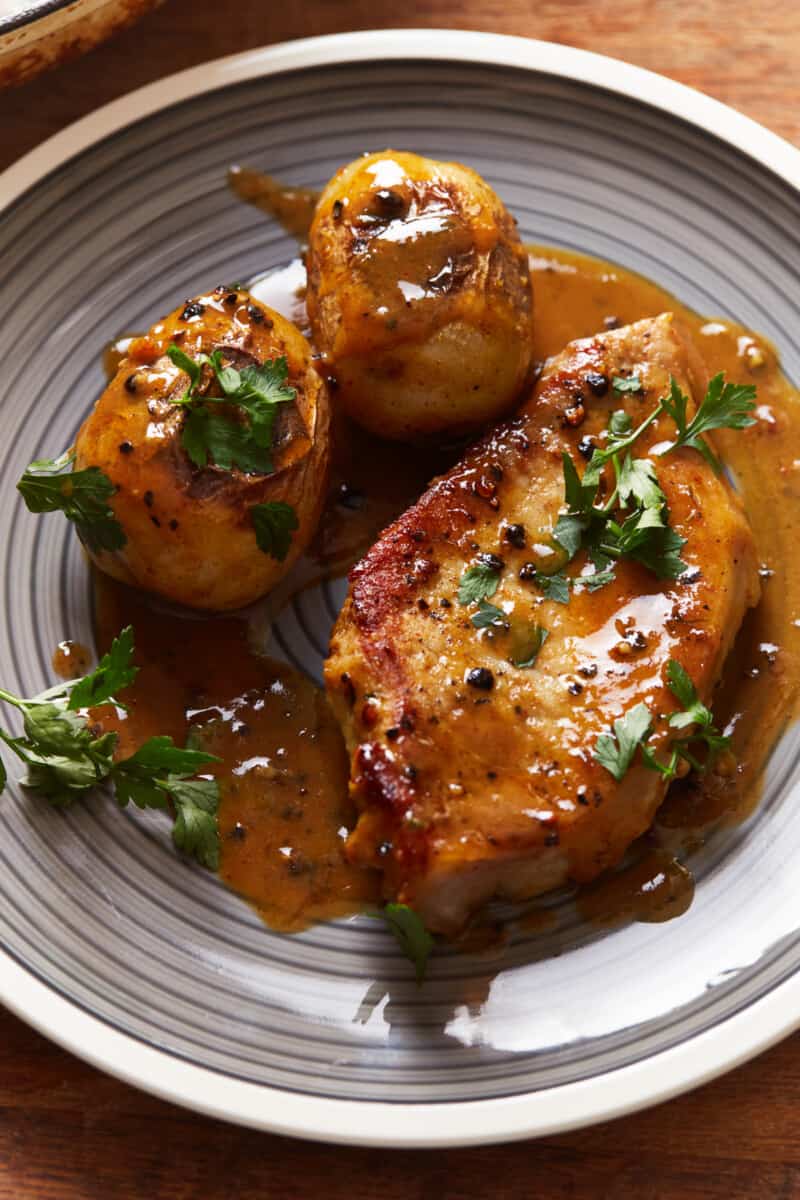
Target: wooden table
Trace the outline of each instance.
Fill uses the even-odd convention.
[[[333,1148],[278,1139],[194,1116],[107,1078],[47,1042],[8,1014],[0,1015],[0,1200],[250,1200],[296,1200],[476,1200],[590,1198],[772,1200],[800,1197],[800,1038],[796,1036],[748,1066],[686,1097],[615,1123],[535,1143],[463,1151],[391,1152]],[[379,0],[320,0],[274,5],[264,0],[173,0],[115,41],[17,91],[0,95],[0,169],[69,122],[116,96],[168,73],[215,57],[274,41],[376,26],[426,26],[480,28],[565,42],[635,62],[707,91],[800,144],[800,4],[789,0],[596,0],[414,0],[401,11]]]

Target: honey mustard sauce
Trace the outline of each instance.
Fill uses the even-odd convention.
[[[691,873],[668,849],[681,845],[680,859],[716,824],[741,820],[757,806],[764,763],[781,730],[797,715],[800,671],[800,567],[793,552],[800,512],[800,396],[783,377],[775,351],[766,340],[728,320],[701,318],[650,281],[615,265],[553,247],[530,247],[535,309],[534,354],[541,362],[573,340],[668,310],[677,313],[690,329],[710,375],[722,370],[730,381],[755,384],[758,394],[757,423],[749,430],[714,435],[750,516],[762,564],[763,599],[745,620],[712,701],[717,725],[732,736],[732,750],[708,776],[675,782],[650,835],[634,847],[623,868],[578,892],[578,909],[587,920],[611,925],[626,920],[662,921],[686,911],[694,894]],[[347,763],[342,739],[322,693],[304,676],[253,651],[245,618],[198,618],[164,610],[153,601],[105,579],[98,579],[98,646],[102,649],[122,626],[133,623],[141,672],[130,691],[131,709],[117,718],[124,754],[154,733],[169,733],[181,741],[190,727],[200,727],[204,747],[223,760],[216,769],[220,782],[221,878],[257,908],[270,927],[288,931],[375,904],[380,889],[376,874],[348,865],[342,853],[343,840],[354,819],[347,796]],[[329,499],[298,588],[325,578],[341,577],[374,541],[381,529],[419,496],[430,480],[457,459],[461,447],[425,450],[386,444],[338,417],[334,429],[334,469]],[[297,259],[288,268],[255,281],[252,292],[305,329],[303,266]],[[241,172],[230,180],[235,191],[303,236],[312,209],[311,194],[300,196],[295,220],[283,206],[290,190],[257,185],[252,173]],[[524,929],[540,926],[536,912],[521,918]],[[105,361],[109,371],[120,362],[109,349]]]

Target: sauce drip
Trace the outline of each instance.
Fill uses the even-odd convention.
[[[653,849],[636,858],[632,864],[581,889],[577,897],[578,911],[585,920],[601,925],[618,924],[630,919],[651,923],[665,922],[686,912],[690,906],[694,893],[694,881],[689,870],[662,849]]]
[[[167,733],[183,746],[190,728],[199,730],[202,747],[222,760],[210,769],[220,779],[221,878],[254,905],[272,928],[291,933],[315,922],[360,910],[377,899],[377,875],[349,865],[342,852],[343,838],[354,822],[347,791],[348,763],[341,734],[324,695],[311,681],[286,665],[255,654],[248,642],[248,625],[240,618],[199,618],[167,610],[145,596],[102,576],[96,575],[97,648],[102,653],[119,630],[129,624],[134,626],[139,675],[125,695],[130,710],[108,717],[102,709],[104,727],[119,732],[119,755],[128,755],[150,736]]]
[[[244,167],[234,166],[228,171],[228,185],[237,197],[275,218],[289,234],[301,240],[306,239],[320,192],[307,188],[285,185],[267,174]]]
[[[51,661],[54,672],[61,678],[67,680],[78,678],[86,673],[92,661],[91,651],[83,645],[70,639],[65,639],[59,643],[56,649],[53,653]]]

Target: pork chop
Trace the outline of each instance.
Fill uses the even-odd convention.
[[[620,861],[629,845],[648,828],[665,793],[666,782],[637,758],[619,783],[593,756],[598,737],[641,701],[656,716],[651,746],[662,757],[676,735],[663,718],[679,706],[666,685],[666,663],[675,658],[686,668],[702,701],[708,701],[746,609],[758,601],[759,585],[753,537],[738,498],[694,448],[651,457],[668,503],[671,527],[687,540],[681,555],[688,568],[677,579],[661,580],[638,562],[619,560],[614,581],[599,589],[573,588],[568,605],[547,598],[522,569],[552,529],[564,504],[563,451],[583,473],[592,442],[601,446],[610,413],[623,407],[637,426],[668,390],[671,374],[689,398],[690,410],[705,394],[706,374],[690,339],[671,314],[664,315],[572,344],[549,363],[517,416],[488,435],[388,528],[351,574],[349,594],[332,636],[325,681],[352,755],[351,790],[361,816],[346,846],[352,860],[384,871],[385,896],[413,906],[430,929],[452,935],[491,896],[522,900],[571,881],[586,882]],[[509,632],[474,628],[471,608],[458,602],[459,580],[476,561],[493,564],[501,576],[492,601],[513,622],[537,623],[549,632],[533,666],[518,667],[509,662]],[[639,458],[675,438],[675,423],[663,415],[641,437],[634,451]],[[616,393],[611,379],[636,376],[641,390]],[[567,570],[574,576],[589,569],[582,551]]]

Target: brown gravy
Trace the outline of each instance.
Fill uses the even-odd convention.
[[[353,823],[347,788],[348,764],[342,738],[322,690],[286,665],[255,654],[248,643],[248,628],[244,619],[182,616],[103,576],[96,575],[97,641],[101,653],[120,628],[134,625],[139,676],[126,694],[129,710],[103,722],[120,734],[120,754],[128,754],[151,735],[168,734],[183,745],[190,727],[200,729],[204,748],[222,760],[213,770],[220,780],[221,879],[253,904],[272,928],[290,933],[317,921],[361,910],[377,898],[377,876],[349,865],[342,854],[343,836]]]
[[[782,729],[797,714],[800,651],[800,566],[792,553],[800,509],[800,399],[783,377],[772,346],[734,323],[698,317],[652,283],[617,266],[558,249],[531,246],[536,316],[535,356],[543,360],[573,339],[669,309],[679,313],[692,329],[709,371],[758,386],[758,424],[744,433],[723,434],[719,440],[749,509],[764,567],[764,594],[760,606],[748,616],[730,657],[713,705],[718,723],[732,733],[735,759],[730,770],[674,786],[660,813],[655,830],[627,867],[579,893],[579,911],[592,922],[669,919],[688,909],[694,889],[691,874],[664,847],[701,841],[704,830],[720,821],[740,820],[756,806],[764,759]],[[207,748],[220,756],[222,879],[254,904],[271,927],[289,931],[373,904],[380,891],[376,876],[349,866],[342,855],[342,837],[354,820],[347,796],[347,764],[342,740],[323,695],[305,677],[252,651],[244,618],[199,618],[167,611],[154,602],[103,579],[98,581],[98,643],[101,648],[127,622],[134,625],[141,672],[132,690],[131,710],[118,723],[125,751],[156,732],[183,740],[190,725],[202,724]],[[382,442],[341,421],[335,431],[335,466],[330,498],[310,554],[313,579],[342,576],[383,528],[458,456],[458,446],[434,453]],[[302,283],[297,265],[264,281],[270,304],[303,325]],[[239,195],[286,222],[287,190],[240,172],[230,182]],[[312,192],[298,200],[294,229],[301,235],[307,224]],[[106,367],[115,367],[118,346],[107,353]]]

